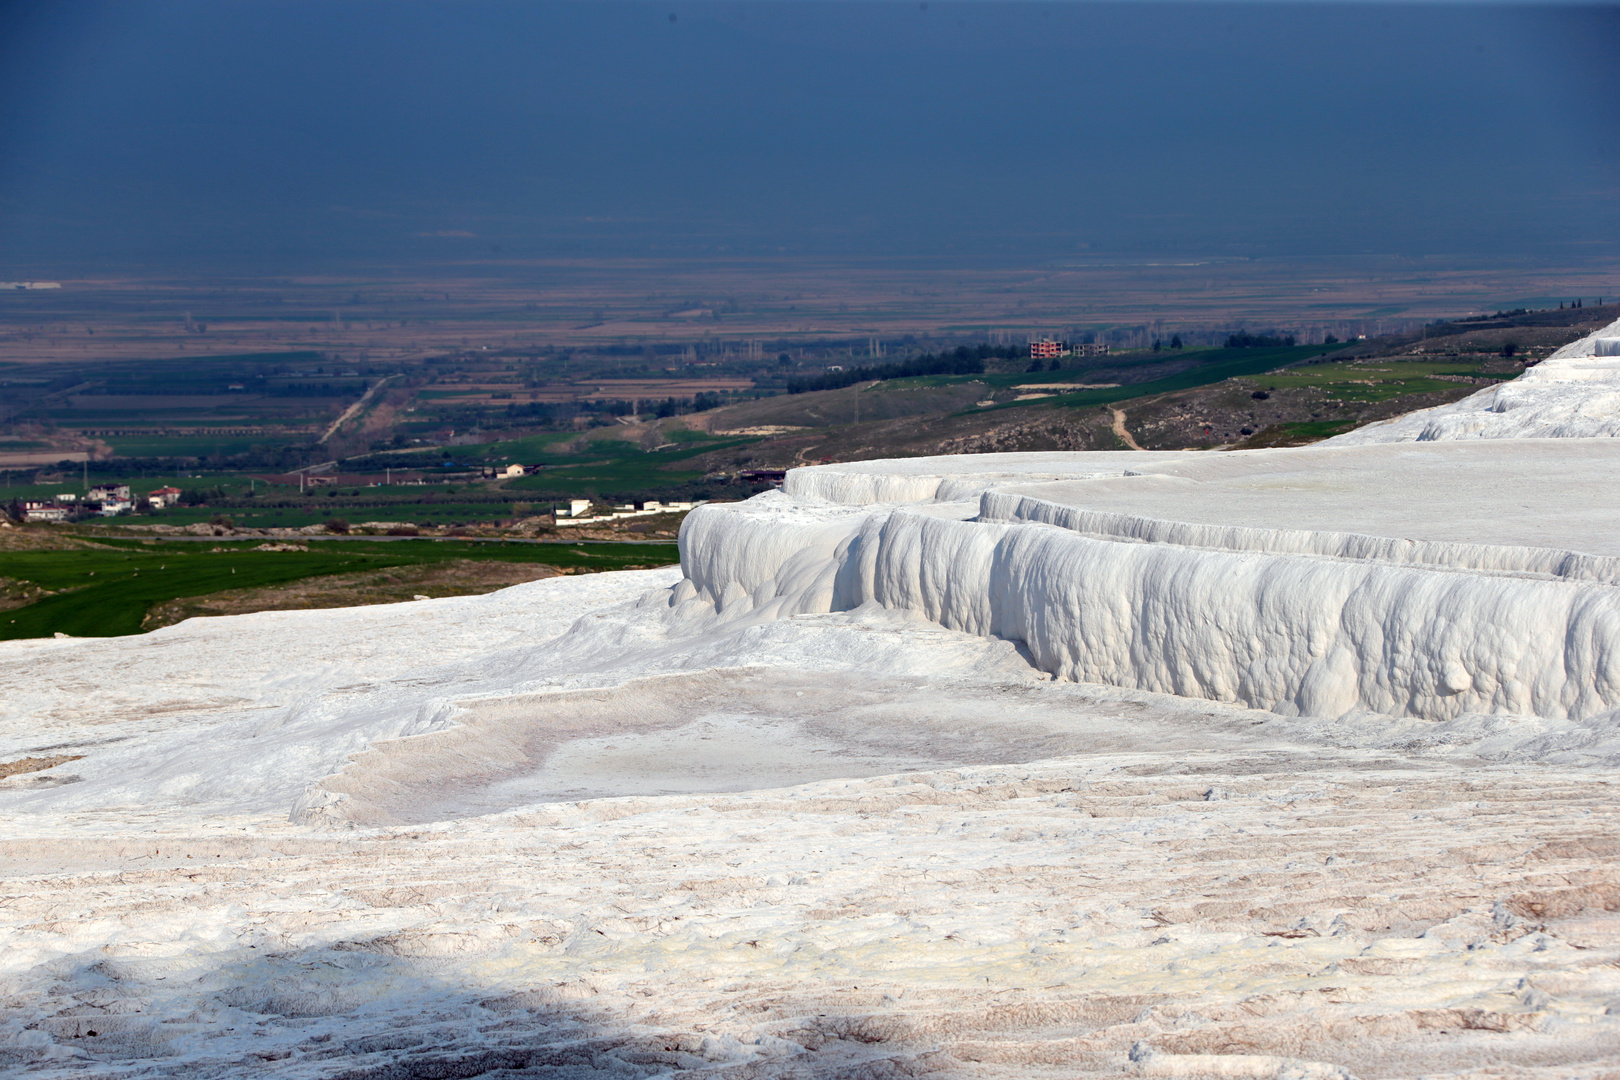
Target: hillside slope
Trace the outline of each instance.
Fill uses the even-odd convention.
[[[1061,371],[887,380],[747,402],[669,423],[715,431],[739,431],[762,436],[756,443],[696,459],[712,471],[788,467],[823,462],[923,455],[1023,451],[1144,449],[1195,449],[1300,445],[1426,408],[1448,404],[1520,374],[1558,348],[1620,318],[1620,304],[1439,325],[1430,331],[1325,347],[1285,349],[1214,349],[1073,361]]]

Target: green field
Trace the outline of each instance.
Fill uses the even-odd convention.
[[[1255,376],[1333,352],[1344,346],[1336,344],[1271,348],[1213,349],[1190,352],[1187,356],[1201,358],[1201,362],[1184,371],[1158,379],[1109,388],[1062,394],[1038,400],[1039,404],[1086,408],[1112,404],[1116,402],[1190,389],[1236,378]],[[1047,373],[1048,380],[1056,382],[1066,372]],[[1030,403],[1002,404],[994,408],[1009,408]],[[1035,381],[1029,376],[1025,376],[1026,381]]]
[[[1356,420],[1350,419],[1289,422],[1271,425],[1244,442],[1240,448],[1245,449],[1305,445],[1338,435],[1356,426]]]
[[[675,544],[576,543],[568,544],[477,543],[457,541],[413,540],[391,542],[315,541],[308,552],[264,552],[252,550],[258,541],[213,543],[112,541],[113,550],[0,551],[0,577],[29,582],[56,593],[27,606],[0,612],[0,639],[49,637],[55,633],[89,637],[137,634],[147,610],[164,601],[222,591],[282,584],[310,577],[458,559],[497,560],[597,571],[672,564],[680,560]]]
[[[199,434],[195,435],[153,436],[136,435],[126,436],[105,436],[102,440],[112,447],[118,456],[135,458],[225,456],[245,453],[255,447],[272,447],[308,442],[311,436],[272,435],[231,436]]]
[[[1509,380],[1517,373],[1483,371],[1479,363],[1417,360],[1366,360],[1324,363],[1268,373],[1256,381],[1267,389],[1309,387],[1322,390],[1343,401],[1376,402],[1413,394],[1456,390],[1458,382],[1433,377],[1443,375]]]

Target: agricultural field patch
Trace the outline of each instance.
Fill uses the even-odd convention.
[[[8,594],[40,598],[0,613],[0,640],[51,636],[56,633],[90,638],[141,632],[149,610],[178,600],[284,586],[297,581],[344,574],[361,574],[401,567],[432,567],[452,562],[500,562],[573,573],[667,565],[680,559],[674,543],[479,543],[437,540],[364,541],[316,540],[298,545],[309,550],[256,550],[262,541],[158,541],[104,540],[98,546],[63,550],[0,550],[0,578],[6,579]],[[511,573],[493,572],[483,576],[495,588]],[[465,583],[477,577],[464,569],[458,572]],[[354,596],[364,599],[366,589],[356,584]],[[378,596],[393,596],[384,588]]]
[[[230,411],[246,411],[265,400],[260,394],[185,395],[145,394],[81,394],[66,397],[63,402],[65,409],[75,412],[103,414],[136,413],[174,413]]]
[[[291,433],[269,433],[245,435],[224,435],[199,433],[158,435],[118,434],[101,436],[102,441],[111,446],[118,456],[128,458],[202,457],[228,457],[249,452],[256,447],[276,447],[289,446],[307,441],[308,436]]]

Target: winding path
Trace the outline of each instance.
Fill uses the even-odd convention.
[[[1118,437],[1132,450],[1145,450],[1125,427],[1126,413],[1120,408],[1111,408],[1113,418],[1112,423],[1112,431]]]

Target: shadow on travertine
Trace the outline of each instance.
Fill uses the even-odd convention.
[[[751,1047],[700,1030],[626,1025],[592,1002],[596,992],[585,979],[514,993],[481,993],[438,977],[448,957],[422,958],[439,948],[424,935],[395,934],[367,942],[339,942],[324,948],[282,951],[247,947],[211,957],[211,966],[130,960],[60,963],[31,973],[13,1015],[33,1037],[0,1052],[0,1066],[31,1072],[65,1067],[77,1075],[123,1073],[217,1077],[282,1074],[337,1080],[422,1080],[455,1077],[544,1077],[550,1080],[639,1080],[653,1076],[846,1078],[934,1075],[952,1059],[925,1049],[908,1052],[901,1032],[878,1033],[846,1021],[801,1018],[783,1027],[789,1038]]]
[[[320,1077],[324,1080],[435,1080],[478,1077],[559,1080],[885,1080],[974,1077],[983,1080],[1162,1077],[1310,1080],[1458,1072],[1459,1064],[1489,1062],[1498,1075],[1554,1077],[1559,1060],[1598,1062],[1620,1055],[1620,1040],[1602,1024],[1549,1031],[1546,994],[1533,985],[1507,996],[1513,1007],[1418,1007],[1406,1001],[1426,975],[1415,961],[1390,954],[1341,961],[1318,986],[1224,1004],[1166,992],[1083,993],[1067,986],[1021,989],[903,985],[879,976],[868,986],[794,986],[740,973],[684,988],[688,1001],[654,1000],[641,1007],[619,987],[584,972],[517,991],[482,991],[464,973],[481,959],[499,965],[500,943],[465,926],[457,933],[405,930],[311,948],[278,950],[271,942],[182,958],[66,959],[8,981],[8,1025],[25,1034],[0,1052],[0,1067],[22,1074]],[[1606,887],[1530,891],[1504,900],[1494,918],[1433,921],[1442,911],[1425,902],[1407,905],[1402,935],[1426,924],[1546,949],[1548,931],[1580,942],[1582,918],[1615,906],[1616,890]],[[734,1019],[716,1024],[710,997],[727,999]],[[1357,988],[1371,978],[1386,985],[1377,999]],[[1281,933],[1281,945],[1315,932]],[[1613,946],[1612,928],[1593,946]]]
[[[830,782],[775,792],[594,800],[427,826],[320,831],[284,826],[222,835],[198,826],[139,847],[127,836],[4,843],[9,938],[0,1027],[4,1069],[44,1076],[502,1077],[853,1080],[921,1077],[1038,1080],[1156,1076],[1284,1078],[1599,1075],[1620,1057],[1613,970],[1620,953],[1617,810],[1598,773],[1455,764],[1332,750],[1269,756],[1250,746],[1235,751],[1137,753]]]

